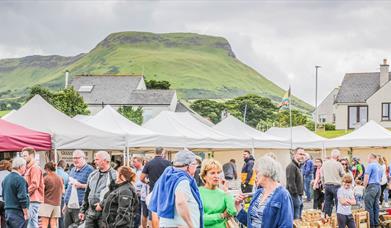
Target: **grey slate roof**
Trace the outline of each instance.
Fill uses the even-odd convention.
[[[92,76],[75,76],[70,83],[77,92],[81,86],[93,86],[91,92],[79,92],[86,104],[103,104],[124,105],[165,105],[170,104],[175,92],[174,90],[135,90],[144,76],[125,76],[98,75]]]
[[[371,73],[347,73],[344,78],[339,91],[336,98],[335,103],[365,103],[367,99],[373,95],[379,89],[380,79],[380,72],[373,72]]]
[[[175,90],[135,90],[131,92],[127,102],[129,103],[127,104],[140,105],[167,105],[171,104],[172,99],[175,94]]]

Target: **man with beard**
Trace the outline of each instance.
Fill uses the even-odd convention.
[[[241,175],[241,189],[243,193],[247,193],[252,192],[255,181],[255,177],[253,168],[255,159],[254,158],[251,154],[249,150],[244,150],[243,155],[244,161],[245,163],[242,168]]]

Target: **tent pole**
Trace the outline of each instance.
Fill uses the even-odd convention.
[[[58,162],[57,153],[57,148],[55,148],[54,151],[54,156],[55,164],[59,163]]]
[[[252,155],[255,156],[255,152],[254,143],[254,138],[251,139],[252,145]]]
[[[125,167],[126,165],[127,160],[126,155],[127,147],[125,147],[123,151],[123,163]]]
[[[127,166],[130,166],[130,149],[131,148],[127,147]]]

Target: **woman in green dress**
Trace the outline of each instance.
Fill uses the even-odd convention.
[[[226,225],[228,218],[236,216],[236,210],[233,197],[219,188],[219,185],[221,181],[221,176],[222,168],[221,164],[217,161],[212,159],[203,160],[200,175],[201,179],[205,185],[199,188],[204,210],[204,227],[209,228],[226,228]]]

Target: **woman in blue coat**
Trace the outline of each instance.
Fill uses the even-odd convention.
[[[259,188],[254,194],[247,212],[242,207],[243,201],[247,196],[242,194],[236,197],[236,207],[239,212],[237,216],[238,221],[250,228],[293,228],[293,206],[291,197],[288,191],[279,183],[282,170],[280,163],[269,156],[262,156],[257,162],[255,167],[256,177],[256,183]]]

